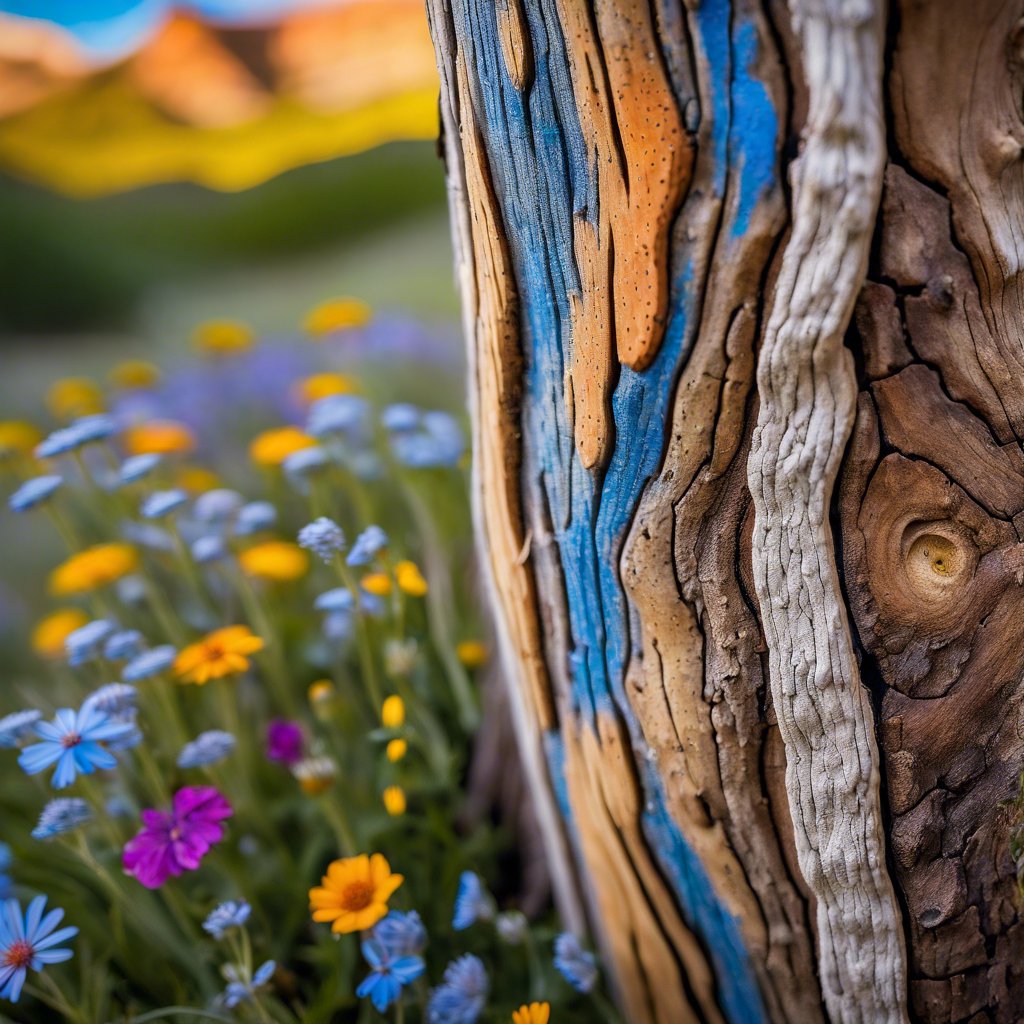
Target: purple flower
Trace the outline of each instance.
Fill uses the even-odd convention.
[[[148,809],[142,811],[143,828],[125,846],[122,859],[125,872],[133,876],[147,888],[157,889],[171,876],[178,876],[187,870],[196,870],[211,847],[222,840],[224,833],[223,821],[233,815],[231,804],[213,787],[184,787],[174,794],[172,811]]]
[[[298,723],[284,719],[275,719],[270,722],[267,731],[265,756],[270,760],[291,766],[303,758],[304,737],[303,730]]]

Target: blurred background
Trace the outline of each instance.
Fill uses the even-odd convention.
[[[327,365],[366,379],[386,377],[401,396],[459,410],[462,403],[462,364],[441,161],[436,154],[438,81],[421,0],[0,0],[0,409],[0,421],[27,421],[46,433],[63,419],[45,397],[55,378],[86,378],[104,384],[111,367],[127,359],[150,361],[171,379],[196,358],[192,340],[195,325],[215,318],[242,321],[281,350],[310,344],[300,325],[312,307],[340,296],[356,297],[372,309],[373,323]],[[0,626],[17,627],[24,614],[18,582],[37,560],[57,557],[37,543],[38,520],[6,516],[5,556],[0,564]],[[256,389],[269,377],[247,372]],[[216,392],[195,400],[217,402]],[[323,369],[319,355],[308,368]]]

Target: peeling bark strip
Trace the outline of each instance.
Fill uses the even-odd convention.
[[[907,1020],[904,940],[896,899],[886,870],[873,713],[868,691],[861,685],[836,567],[829,517],[832,489],[852,423],[857,389],[852,355],[842,341],[867,264],[885,160],[883,111],[881,106],[883,21],[880,4],[864,0],[791,0],[795,27],[801,39],[810,101],[803,152],[792,168],[793,226],[782,261],[758,366],[759,412],[748,463],[749,486],[754,500],[753,574],[768,646],[772,697],[787,757],[786,781],[801,872],[817,899],[819,965],[825,1002],[833,1021],[875,1022]]]

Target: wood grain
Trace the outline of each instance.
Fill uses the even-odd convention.
[[[888,27],[875,0],[650,0],[428,0],[442,78],[442,115],[471,367],[477,523],[489,566],[523,760],[539,802],[561,911],[578,931],[583,906],[629,1022],[1018,1021],[1024,1001],[1024,952],[1009,839],[1012,797],[1023,765],[1024,482],[1021,317],[1021,3],[895,0]]]

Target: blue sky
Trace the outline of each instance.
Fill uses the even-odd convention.
[[[180,0],[176,3],[166,0],[0,0],[0,11],[27,18],[55,23],[70,32],[91,57],[98,60],[113,60],[131,53],[149,38],[173,9],[188,10],[214,20],[241,23],[259,21],[287,10],[303,6],[312,6],[311,0]]]

